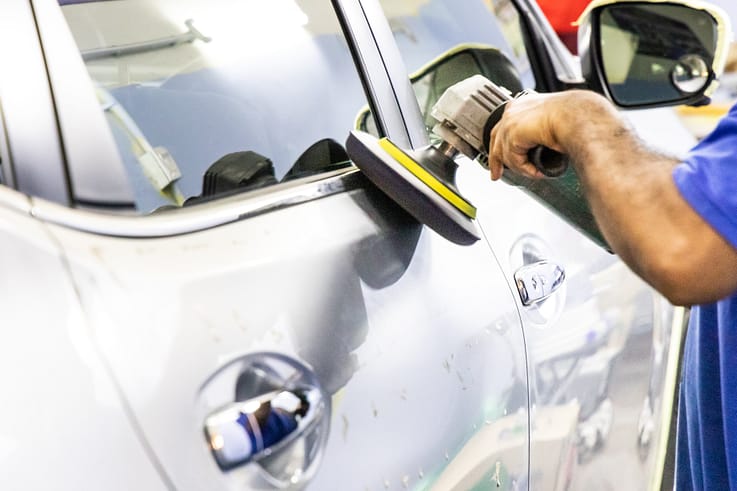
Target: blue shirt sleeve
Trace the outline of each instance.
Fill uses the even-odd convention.
[[[677,187],[684,198],[698,214],[733,246],[737,249],[737,103],[709,135],[698,143],[687,155],[683,162],[674,168],[673,177]]]

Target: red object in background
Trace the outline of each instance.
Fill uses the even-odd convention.
[[[538,0],[539,5],[555,30],[572,53],[576,54],[577,50],[577,27],[572,25],[579,17],[586,7],[590,2],[590,0]]]

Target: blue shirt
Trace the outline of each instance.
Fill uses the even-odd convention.
[[[713,304],[692,307],[683,358],[683,373],[680,387],[676,465],[676,490],[737,490],[737,292],[731,296]],[[685,160],[674,169],[673,177],[680,192],[693,209],[737,250],[737,106],[735,104],[711,134],[694,147]]]

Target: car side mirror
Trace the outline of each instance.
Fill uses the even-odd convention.
[[[604,94],[618,106],[626,108],[638,108],[684,104],[697,105],[708,103],[708,97],[716,88],[718,78],[724,69],[731,33],[728,16],[719,8],[702,2],[690,0],[626,0],[622,1],[599,0],[591,3],[579,21],[578,42],[583,75],[590,88]]]

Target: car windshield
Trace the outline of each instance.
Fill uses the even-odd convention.
[[[341,146],[357,115],[367,102],[348,47],[330,2],[299,0],[128,0],[92,2],[61,0],[62,9],[86,65],[126,169],[139,211],[146,213],[164,207],[178,207],[224,193],[258,188],[349,164]]]

